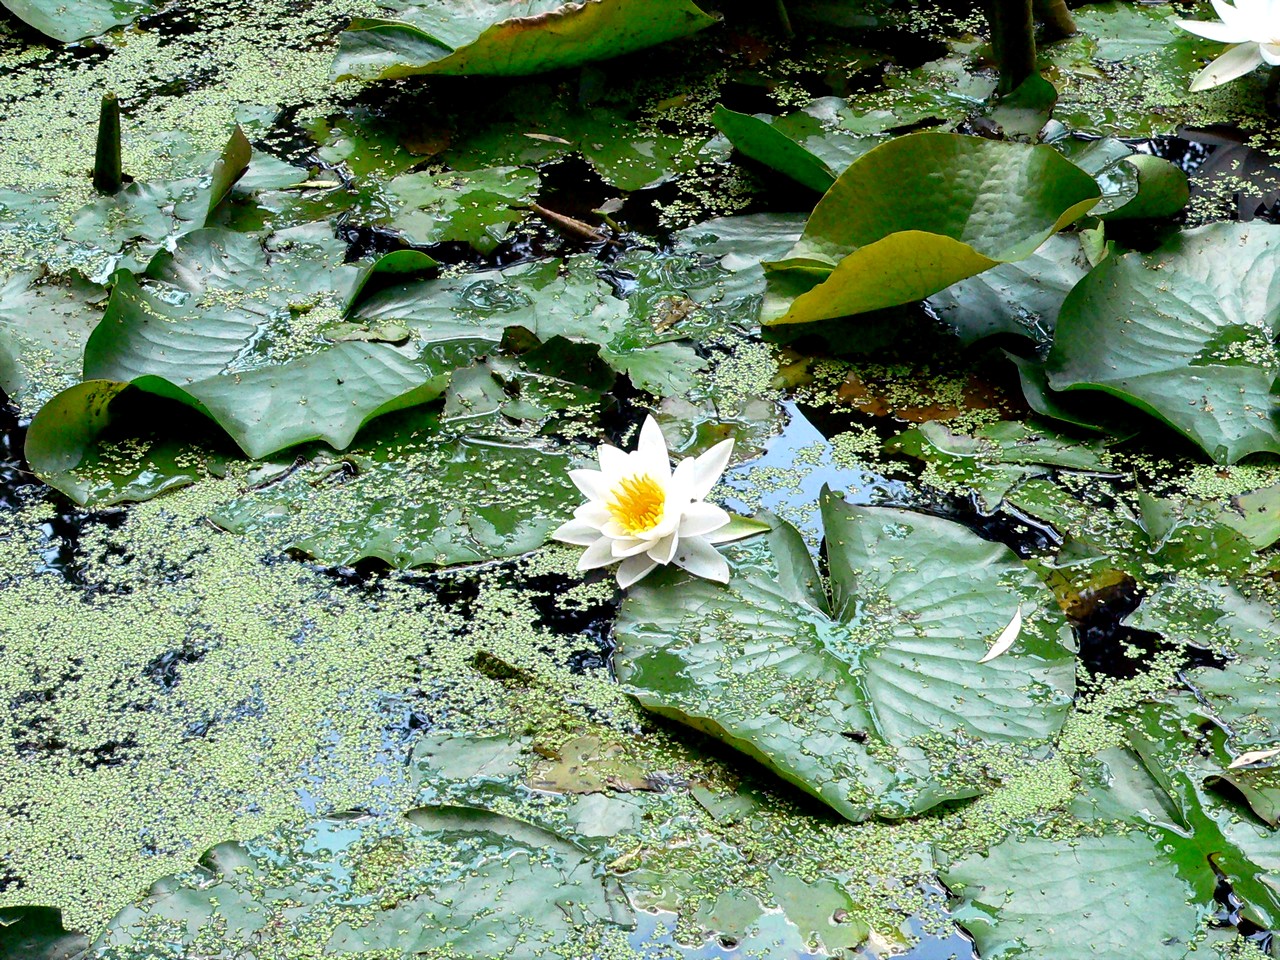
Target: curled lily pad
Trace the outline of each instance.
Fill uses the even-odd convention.
[[[615,665],[619,678],[646,708],[718,737],[853,820],[918,813],[944,801],[981,793],[981,779],[963,776],[955,764],[961,754],[981,744],[1015,745],[1049,738],[1063,723],[1074,687],[1074,658],[1063,644],[1066,627],[1049,591],[1004,547],[983,541],[955,523],[898,510],[854,507],[826,492],[821,505],[830,582],[818,576],[799,532],[780,521],[766,538],[726,550],[733,574],[727,587],[675,575],[633,589],[618,614]],[[1012,651],[986,664],[977,663],[1020,608],[1025,625]]]
[[[384,4],[406,18],[399,20],[356,18],[342,35],[333,73],[339,79],[392,79],[419,74],[472,75],[527,75],[613,57],[691,34],[718,22],[688,0],[534,0],[498,0],[399,0]]]
[[[156,950],[180,945],[186,956],[246,950],[260,956],[287,956],[302,942],[319,944],[320,956],[380,955],[409,957],[433,951],[464,956],[497,956],[518,960],[570,955],[580,949],[580,931],[588,926],[628,928],[633,923],[630,908],[616,880],[601,875],[585,849],[550,832],[518,820],[465,807],[434,806],[410,810],[401,818],[334,818],[278,831],[247,843],[227,843],[211,849],[196,872],[160,881],[142,904],[124,909],[94,946],[124,960],[154,957]]]
[[[25,413],[34,414],[39,407],[59,391],[79,381],[83,345],[102,315],[102,302],[106,299],[107,290],[73,273],[61,278],[43,277],[28,271],[0,281],[0,389]]]
[[[77,211],[64,238],[74,247],[70,258],[97,282],[105,282],[112,272],[122,267],[140,272],[147,260],[175,238],[205,226],[211,215],[249,168],[254,151],[241,128],[237,124],[222,150],[212,162],[206,174],[169,181],[130,183],[114,195],[101,197]]]
[[[345,246],[331,239],[326,228],[307,228],[276,234],[270,251],[252,237],[212,228],[182,237],[174,253],[158,256],[149,269],[156,282],[150,293],[128,274],[119,274],[104,317],[85,345],[84,383],[63,392],[40,410],[27,437],[27,455],[34,469],[47,481],[72,493],[79,485],[70,479],[112,417],[113,401],[128,388],[187,404],[213,420],[251,457],[261,457],[294,444],[320,439],[340,449],[348,445],[361,425],[376,416],[440,396],[453,369],[469,362],[491,342],[482,331],[414,329],[415,337],[405,346],[351,339],[331,340],[326,334],[345,330],[344,311],[362,274],[341,262]]]
[[[855,135],[839,128],[831,129],[829,117],[836,111],[824,109],[830,101],[847,110],[844,100],[817,100],[799,113],[784,117],[741,114],[718,104],[712,117],[716,126],[746,156],[781,172],[807,187],[824,194],[853,161],[880,142],[872,137]]]
[[[155,8],[151,0],[49,0],[0,0],[0,4],[28,25],[43,34],[59,41],[68,42],[97,36],[113,28],[130,23]]]
[[[877,147],[853,163],[826,193],[809,218],[803,236],[785,259],[766,266],[769,283],[761,315],[764,324],[794,323],[841,317],[919,300],[998,264],[1027,258],[1052,234],[1090,209],[1101,195],[1093,179],[1048,147],[1006,143],[949,134],[923,133],[902,137]]]
[[[1280,368],[1274,341],[1280,326],[1280,230],[1266,225],[1216,224],[1180,233],[1150,255],[1135,253],[1106,259],[1075,287],[1062,306],[1047,369],[1049,386],[1058,391],[1101,391],[1155,416],[1202,448],[1215,462],[1232,463],[1257,452],[1280,452],[1280,433],[1274,387]]]

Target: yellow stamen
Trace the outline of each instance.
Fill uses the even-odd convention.
[[[648,474],[639,474],[622,479],[613,492],[613,500],[608,506],[610,514],[629,535],[635,535],[653,528],[662,519],[665,502],[665,492],[662,486]]]

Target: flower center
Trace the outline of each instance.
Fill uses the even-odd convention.
[[[666,496],[665,491],[660,483],[647,474],[639,474],[624,478],[612,492],[613,500],[607,506],[612,517],[628,534],[633,535],[649,530],[662,519]]]

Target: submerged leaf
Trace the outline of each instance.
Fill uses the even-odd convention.
[[[434,806],[408,811],[403,818],[334,818],[276,832],[247,843],[226,843],[212,849],[196,872],[159,882],[143,905],[123,909],[96,945],[122,960],[153,957],[155,950],[182,945],[183,954],[205,953],[214,942],[217,950],[284,956],[296,949],[299,938],[322,945],[319,956],[348,956],[367,953],[410,956],[431,952],[528,960],[580,952],[582,928],[631,927],[631,910],[615,879],[600,876],[587,850],[548,831],[519,820],[464,807]]]

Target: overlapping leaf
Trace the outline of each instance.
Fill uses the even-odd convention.
[[[631,590],[618,616],[615,665],[620,679],[645,707],[718,737],[856,821],[875,815],[900,817],[982,791],[981,785],[954,773],[955,753],[977,744],[1014,744],[1048,738],[1062,725],[1074,685],[1073,657],[1063,644],[1065,625],[1051,595],[1011,553],[950,522],[897,510],[852,507],[828,493],[821,503],[830,585],[823,584],[796,529],[778,522],[769,537],[728,550],[734,575],[727,587],[676,575]],[[1020,609],[1024,625],[1012,651],[985,664],[977,663]]]
[[[405,20],[356,18],[342,35],[333,73],[339,78],[391,79],[419,74],[470,75],[526,75],[613,57],[689,35],[717,22],[689,0],[535,0],[501,0],[495,3],[482,0],[397,0],[384,4]]]
[[[343,311],[362,276],[356,268],[340,265],[345,246],[332,240],[325,228],[277,233],[268,251],[253,237],[212,228],[182,237],[174,253],[158,256],[148,270],[157,284],[150,293],[128,274],[119,275],[104,317],[85,345],[85,382],[58,395],[38,413],[27,439],[27,457],[43,478],[70,491],[79,487],[70,477],[111,419],[112,401],[126,390],[139,390],[188,405],[218,423],[250,457],[261,457],[295,444],[318,439],[340,449],[348,445],[361,425],[380,414],[433,399],[442,392],[452,371],[481,352],[496,338],[475,322],[440,330],[417,330],[404,346],[351,337]]]
[[[1280,452],[1280,429],[1273,390],[1280,368],[1274,341],[1280,326],[1280,230],[1266,225],[1219,224],[1181,232],[1153,253],[1109,257],[1078,285],[1064,302],[1047,368],[1049,386],[1060,391],[1102,391],[1160,419],[1202,448],[1215,462],[1232,463],[1257,452]]]
[[[191,874],[160,881],[143,904],[123,910],[95,946],[123,959],[153,957],[156,950],[180,943],[188,954],[231,950],[285,954],[303,930],[307,939],[323,945],[322,956],[349,956],[373,952],[409,956],[435,951],[472,956],[500,956],[520,960],[556,956],[575,948],[582,925],[629,927],[632,913],[616,881],[599,875],[587,852],[575,844],[525,822],[468,808],[442,806],[417,808],[394,820],[337,818],[281,830],[251,842],[222,844],[207,853],[203,865]]]
[[[97,36],[115,27],[130,23],[155,8],[151,0],[56,0],[0,0],[3,6],[29,26],[43,34],[64,43]]]
[[[1092,178],[1048,147],[1006,143],[948,134],[924,133],[897,138],[867,153],[846,170],[816,206],[797,245],[784,260],[768,265],[769,285],[761,316],[765,324],[793,323],[835,318],[915,301],[999,264],[1028,257],[1052,234],[1091,208],[1101,195]]]

